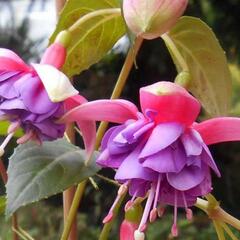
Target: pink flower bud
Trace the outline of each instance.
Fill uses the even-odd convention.
[[[166,32],[176,23],[178,19],[183,13],[186,8],[188,1],[186,0],[123,0],[123,12],[125,20],[130,30],[137,35],[145,39],[153,39],[159,37]]]
[[[138,224],[130,222],[126,220],[124,220],[121,225],[120,230],[120,240],[135,240],[134,237],[134,233],[136,229],[137,231],[138,225]]]

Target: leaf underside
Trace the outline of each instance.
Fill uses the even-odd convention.
[[[205,109],[210,115],[215,116],[227,115],[229,110],[230,104],[232,86],[231,83],[231,77],[225,54],[212,30],[202,21],[197,18],[185,16],[181,18],[172,30],[168,34],[187,64],[191,75],[191,79],[189,89],[200,101]],[[175,56],[173,51],[169,50],[171,54],[179,72],[182,70]],[[166,44],[169,48],[167,41]]]
[[[85,151],[71,144],[63,139],[51,142],[44,142],[41,147],[35,144],[36,143],[30,142],[18,146],[15,150],[9,161],[8,174],[8,181],[6,186],[7,190],[7,198],[6,217],[12,214],[20,207],[32,203],[56,194],[72,186],[77,184],[87,178],[94,175],[100,168],[95,164],[96,154],[94,154],[90,166],[85,165],[86,156]]]

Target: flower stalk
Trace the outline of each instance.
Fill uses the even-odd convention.
[[[142,38],[137,38],[133,46],[129,51],[126,58],[122,69],[119,76],[111,97],[111,99],[115,99],[119,97],[121,94],[126,83],[127,79],[134,64],[137,54],[139,51],[142,44],[143,40]],[[83,192],[87,182],[83,182],[79,184],[73,200],[72,205],[70,209],[69,216],[65,225],[61,240],[66,240],[68,239],[69,229],[72,225],[74,217],[72,216],[76,215],[77,210],[76,206],[79,206],[79,201],[81,200],[82,192]],[[100,145],[101,141],[102,138],[107,128],[108,124],[105,122],[101,122],[97,132],[96,142],[95,149],[98,149]],[[104,225],[102,232],[100,236],[100,240],[102,240],[106,239],[109,234],[110,230],[112,226],[112,221]],[[90,157],[86,163],[87,164],[89,164],[89,162],[91,158]],[[116,209],[116,213],[117,215],[117,211]],[[80,24],[79,21],[78,24]],[[117,208],[118,204],[116,207]]]
[[[240,231],[240,220],[232,216],[221,208],[219,202],[210,194],[206,195],[207,200],[205,200],[198,198],[196,203],[195,206],[199,208],[205,212],[209,217],[209,218],[213,220],[213,223],[216,230],[217,235],[220,240],[225,240],[224,231],[234,240],[237,239],[234,235],[231,230],[228,226],[227,224],[228,224]]]

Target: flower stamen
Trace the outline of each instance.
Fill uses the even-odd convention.
[[[143,232],[146,228],[147,225],[146,225],[148,217],[150,212],[151,206],[152,206],[155,194],[155,187],[153,184],[150,190],[149,194],[145,207],[142,218],[137,231]]]
[[[174,222],[172,226],[171,231],[173,237],[177,237],[178,235],[177,219],[177,205],[178,199],[177,201],[178,196],[176,195],[178,195],[177,190],[175,190],[174,197]]]
[[[182,193],[182,196],[185,208],[186,214],[186,216],[187,220],[191,221],[193,217],[193,214],[191,209],[189,208],[188,208],[185,195],[183,191]]]
[[[154,222],[156,219],[158,215],[157,205],[158,201],[158,199],[160,191],[161,180],[162,178],[160,174],[159,173],[158,178],[156,189],[156,192],[154,200],[153,208],[150,213],[150,222]]]
[[[113,211],[119,201],[123,195],[127,192],[129,183],[131,182],[129,181],[127,181],[127,182],[120,186],[119,191],[118,189],[118,194],[114,202],[107,215],[103,220],[104,225],[105,224],[109,222],[113,219],[114,213]]]

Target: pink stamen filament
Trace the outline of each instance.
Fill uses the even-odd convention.
[[[159,173],[158,178],[156,189],[156,192],[154,201],[154,205],[153,208],[157,208],[158,199],[160,191],[160,188],[162,176],[161,176]]]
[[[145,230],[147,221],[150,211],[154,198],[155,192],[155,187],[156,186],[152,185],[145,207],[141,221],[139,225],[138,230],[141,232]]]
[[[157,207],[159,194],[160,192],[161,179],[161,175],[159,173],[158,178],[156,189],[156,192],[154,200],[153,208],[150,213],[150,222],[154,222],[156,220],[158,213]]]
[[[186,193],[182,192],[182,196],[185,208],[186,213],[186,217],[188,220],[192,220],[192,214],[193,216],[192,211],[190,208],[188,208],[186,200],[185,194]]]
[[[113,216],[113,211],[119,201],[124,193],[127,191],[128,186],[130,182],[131,181],[127,181],[127,182],[120,186],[120,188],[119,188],[117,196],[114,201],[113,204],[110,209],[107,215],[103,220],[103,222],[104,224],[111,221]]]
[[[175,190],[174,197],[174,220],[171,231],[173,236],[173,237],[177,237],[178,235],[177,220],[177,200],[178,202],[177,198],[178,198],[177,194],[177,190]]]
[[[21,144],[25,143],[34,137],[34,132],[35,131],[31,130],[27,132],[26,132],[23,136],[16,141],[18,142],[16,143]]]

